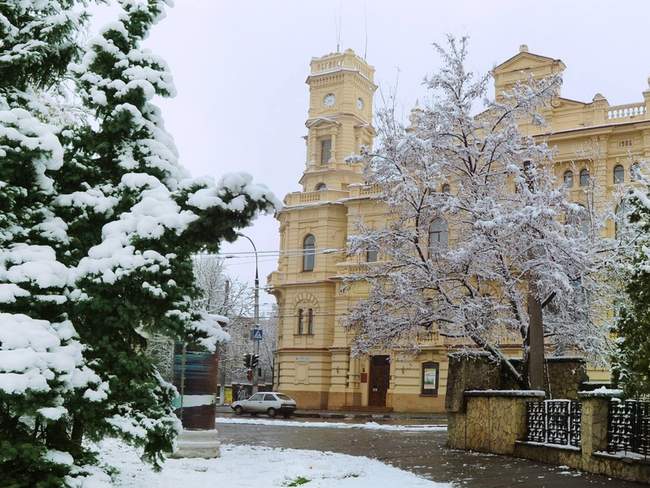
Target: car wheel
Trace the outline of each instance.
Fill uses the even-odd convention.
[[[273,408],[269,408],[267,411],[268,416],[271,417],[275,417],[277,413],[277,411]]]
[[[234,410],[236,415],[242,415],[243,413],[243,408],[240,406],[236,406]]]

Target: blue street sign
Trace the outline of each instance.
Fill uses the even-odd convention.
[[[263,330],[259,328],[254,328],[256,329],[251,329],[251,339],[254,340],[261,341],[263,338]]]

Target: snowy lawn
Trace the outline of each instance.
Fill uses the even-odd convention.
[[[278,420],[258,418],[245,418],[217,417],[216,424],[247,424],[277,426],[285,426],[311,428],[359,429],[372,430],[399,431],[413,432],[436,431],[447,431],[447,425],[403,425],[381,424],[375,422],[359,423],[304,421]]]
[[[140,461],[135,451],[115,441],[105,441],[102,445],[102,459],[119,468],[121,473],[102,484],[97,478],[93,484],[83,485],[94,488],[132,488],[211,487],[264,488],[302,486],[306,488],[390,488],[397,487],[420,488],[451,488],[451,484],[433,482],[369,458],[317,451],[226,445],[222,446],[222,457],[215,459],[171,459],[166,462],[161,472],[156,473]]]

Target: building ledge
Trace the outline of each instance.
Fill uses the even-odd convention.
[[[544,448],[550,448],[567,451],[578,453],[581,453],[581,448],[575,446],[569,445],[563,445],[557,444],[536,442],[530,441],[525,441],[517,440],[514,444],[525,446]]]
[[[468,397],[514,397],[537,398],[544,398],[546,393],[542,390],[489,390],[465,390],[464,395]]]
[[[598,451],[593,453],[593,456],[598,458],[612,460],[617,460],[628,464],[639,463],[647,465],[650,465],[650,458],[647,456],[641,454],[624,451],[621,451],[612,453],[604,451]]]

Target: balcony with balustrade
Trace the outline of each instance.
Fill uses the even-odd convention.
[[[622,105],[610,106],[606,112],[606,119],[614,121],[615,120],[626,119],[630,120],[635,119],[647,119],[647,108],[645,102],[641,102],[639,103],[634,103]]]
[[[350,193],[350,198],[370,198],[379,196],[381,193],[381,186],[378,184],[361,184],[357,185],[352,185],[349,187]]]
[[[335,202],[347,197],[349,196],[349,191],[328,189],[326,190],[321,190],[306,192],[293,192],[286,195],[284,199],[284,203],[285,207],[311,205],[329,202]]]

